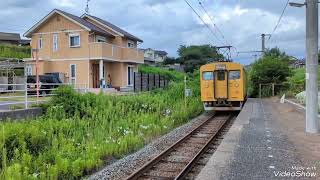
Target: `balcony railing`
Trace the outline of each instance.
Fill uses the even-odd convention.
[[[90,53],[90,58],[103,58],[112,60],[117,61],[130,62],[134,62],[143,63],[144,59],[144,53],[135,48],[130,48],[122,47],[108,43],[100,42],[89,43]]]

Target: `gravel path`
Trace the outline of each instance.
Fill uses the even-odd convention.
[[[107,166],[101,170],[88,177],[90,179],[108,179],[117,180],[124,179],[147,162],[177,141],[205,120],[213,114],[209,114],[205,113],[193,119],[188,123],[177,128],[165,135],[155,140],[140,150],[119,160],[112,164]]]

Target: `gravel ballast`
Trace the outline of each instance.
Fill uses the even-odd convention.
[[[107,166],[101,170],[93,174],[87,178],[92,179],[108,179],[117,180],[124,179],[141,167],[147,162],[180,139],[181,138],[210,117],[213,114],[205,113],[193,119],[189,122],[175,129],[161,137],[156,139],[146,146],[138,151],[123,158]]]

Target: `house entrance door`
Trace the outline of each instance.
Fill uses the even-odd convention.
[[[93,88],[99,88],[99,83],[100,85],[99,80],[99,64],[92,64],[92,70],[93,84]]]

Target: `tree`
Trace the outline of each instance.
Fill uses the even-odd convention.
[[[186,46],[182,45],[178,50],[178,54],[179,56],[178,61],[183,64],[184,64],[186,73],[187,72],[194,72],[194,70],[199,68],[202,65],[212,62],[224,59],[223,55],[218,53],[217,49],[214,47],[210,45],[204,45],[196,46],[194,45],[190,46]]]
[[[277,58],[279,58],[279,60],[286,61],[288,62],[290,59],[290,58],[285,52],[281,52],[281,50],[277,47],[275,47],[271,49],[266,51],[264,54],[264,57]]]
[[[176,59],[177,58],[171,57],[166,57],[166,58],[163,62],[164,65],[173,64],[178,63]]]
[[[272,83],[279,84],[285,82],[290,75],[292,74],[287,62],[283,54],[271,55],[265,54],[262,58],[257,61],[252,65],[249,75],[250,80],[249,85],[249,94],[254,97],[258,95],[259,91],[259,84],[263,84]]]

